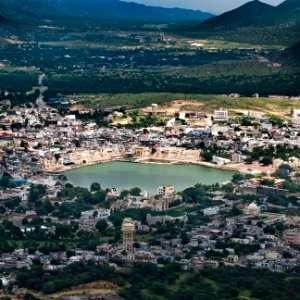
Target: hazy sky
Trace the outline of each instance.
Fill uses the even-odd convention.
[[[250,0],[126,0],[124,1],[142,3],[142,4],[168,7],[179,7],[186,8],[199,9],[205,11],[218,12],[222,12],[230,10],[239,6],[249,1]],[[271,4],[276,5],[284,1],[285,0],[262,0],[263,2]]]

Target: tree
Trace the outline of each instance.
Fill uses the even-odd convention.
[[[290,252],[286,251],[284,251],[282,255],[283,258],[285,259],[289,259],[293,258],[292,254]]]
[[[93,196],[95,199],[97,203],[101,203],[106,200],[106,191],[102,190],[100,190],[96,192]]]
[[[28,148],[28,142],[27,142],[23,140],[22,140],[20,144],[20,147],[24,148]]]
[[[19,131],[23,126],[21,123],[17,122],[16,123],[12,123],[11,126],[11,130],[14,131]]]
[[[0,206],[0,214],[4,214],[6,211],[5,207],[1,205]]]
[[[291,166],[287,164],[282,164],[281,167],[280,165],[276,171],[276,175],[282,178],[286,178],[289,177],[292,171],[293,170]]]
[[[37,185],[33,185],[31,186],[28,201],[31,202],[35,202],[40,199],[46,195],[46,186],[42,185],[43,184],[39,184]]]
[[[263,185],[273,187],[271,186],[275,186],[274,182],[270,180],[266,179],[262,180],[260,183]]]
[[[188,236],[186,232],[182,232],[181,235],[181,243],[184,245],[189,243],[190,242],[190,238]]]
[[[213,157],[213,153],[209,152],[211,151],[205,151],[207,152],[203,152],[202,151],[201,156],[203,159],[203,160],[208,162],[212,161]]]
[[[32,189],[31,189],[29,194],[28,201],[31,202],[37,202],[35,201],[39,200],[39,195],[40,197],[39,190],[36,188]]]
[[[94,192],[102,190],[101,189],[101,187],[99,183],[95,182],[93,183],[92,183],[90,188],[91,192]]]
[[[235,173],[232,178],[232,182],[236,184],[240,183],[244,178],[244,176],[240,173]]]
[[[135,187],[130,190],[130,195],[135,196],[139,196],[141,193],[141,189],[137,187]]]
[[[268,156],[264,156],[260,161],[261,164],[265,166],[268,166],[273,164],[273,160],[272,157]]]
[[[247,164],[252,164],[254,160],[252,157],[249,156],[243,161]]]
[[[106,220],[99,220],[96,224],[96,229],[101,233],[105,231],[108,227],[108,224]]]
[[[0,181],[0,185],[3,189],[7,189],[9,187],[10,183],[10,177],[6,176],[3,175]]]
[[[121,191],[119,198],[119,199],[123,199],[128,196],[130,192],[128,190],[125,190]]]
[[[237,206],[233,206],[229,214],[231,215],[229,216],[237,216],[242,214],[242,212]]]
[[[71,226],[62,224],[56,224],[55,234],[56,238],[60,238],[69,237],[72,235],[73,229]]]

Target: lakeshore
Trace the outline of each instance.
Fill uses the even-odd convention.
[[[175,187],[176,191],[182,191],[198,183],[207,184],[222,183],[230,180],[234,172],[215,169],[197,165],[160,164],[146,163],[134,163],[122,161],[117,161],[109,163],[90,166],[65,172],[69,182],[75,185],[89,188],[93,182],[99,182],[103,188],[110,188],[115,187],[119,189],[129,189],[137,186],[151,194],[156,194],[158,186],[167,185],[171,185]]]
[[[127,157],[125,153],[119,152],[115,155],[105,152],[107,151],[102,149],[98,151],[100,154],[100,158],[95,150],[85,151],[82,154],[74,152],[74,157],[79,156],[80,158],[72,159],[73,163],[69,165],[65,165],[61,162],[57,161],[57,162],[52,161],[50,164],[45,165],[45,171],[49,173],[56,173],[60,174],[71,170],[105,163],[118,162],[138,163],[145,164],[164,164],[187,165],[194,165],[226,171],[238,172],[246,174],[258,175],[261,174],[273,173],[280,164],[281,162],[274,161],[273,165],[267,166],[263,166],[258,163],[247,164],[245,163],[231,163],[223,165],[203,161],[199,159],[200,155],[199,150],[194,156],[189,159],[184,159],[184,157],[164,157],[159,153],[155,155],[148,155],[132,157]],[[84,155],[85,160],[82,160]]]

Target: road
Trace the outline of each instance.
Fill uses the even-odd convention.
[[[46,76],[45,74],[40,74],[38,78],[39,89],[40,91],[39,95],[36,100],[36,104],[39,108],[44,109],[42,108],[47,108],[47,104],[45,103],[43,94],[48,88],[48,87],[43,85],[43,82]]]

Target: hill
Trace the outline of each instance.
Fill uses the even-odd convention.
[[[271,24],[286,24],[291,26],[292,25],[300,25],[300,1],[298,0],[286,0],[286,1],[277,6],[275,10],[273,12],[267,19],[268,23]]]
[[[262,27],[271,26],[275,27],[279,26],[283,27],[284,26],[300,26],[300,0],[287,0],[276,7],[266,4],[257,0],[253,0],[233,10],[207,20],[195,28],[195,30],[203,31],[226,30],[239,29],[245,27]]]
[[[58,19],[63,21],[69,18],[74,18],[102,20],[115,19],[137,21],[169,21],[197,20],[201,21],[212,17],[212,15],[201,11],[175,8],[166,8],[147,6],[140,4],[124,2],[117,0],[0,0],[0,4],[4,7],[9,14],[18,18],[23,17],[29,19],[35,16],[35,19],[49,19],[56,20]]]
[[[260,20],[267,15],[272,13],[275,9],[275,7],[261,2],[257,0],[255,0],[245,4],[238,8],[207,20],[198,26],[197,29],[202,30],[224,30],[233,29],[239,27],[251,26],[255,24],[259,24]]]
[[[1,14],[0,15],[0,25],[6,24],[10,24],[13,22]]]
[[[296,67],[300,67],[300,42],[298,42],[298,43],[288,48],[279,56],[279,60],[283,65],[287,65]]]
[[[230,41],[256,44],[285,45],[289,46],[296,43],[300,40],[300,0],[287,0],[276,7],[255,0],[247,3],[238,8],[207,20],[195,26],[191,27],[185,31],[188,36],[196,36],[199,38],[207,38],[224,39]]]

